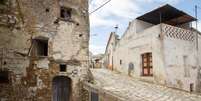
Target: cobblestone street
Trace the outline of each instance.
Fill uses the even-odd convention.
[[[166,87],[141,81],[138,80],[116,72],[112,72],[108,70],[104,69],[95,69],[91,71],[93,73],[96,85],[100,87],[102,89],[120,97],[121,97],[127,101],[201,101],[201,96],[195,94],[191,94],[187,92],[174,89]]]

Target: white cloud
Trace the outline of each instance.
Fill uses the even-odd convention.
[[[201,22],[198,22],[198,30],[201,31]],[[196,28],[196,24],[195,22],[191,25],[195,28]]]
[[[105,49],[105,46],[96,45],[90,44],[89,48],[90,52],[91,52],[95,55],[102,53],[104,53]]]
[[[139,8],[135,0],[112,0],[102,8],[97,11],[94,13],[90,15],[90,19],[91,25],[92,27],[109,26],[113,25],[112,26],[116,25],[119,21],[116,20],[111,17],[118,17],[122,19],[133,19],[135,16],[135,12],[139,11]],[[90,5],[90,12],[91,12],[104,3],[109,0],[93,0]]]
[[[92,15],[90,17],[91,26],[93,27],[97,27],[108,26],[113,26],[117,23],[116,22],[115,20],[105,19],[103,17],[99,16],[96,14]]]
[[[201,33],[201,22],[199,22],[198,25],[198,29]]]
[[[136,0],[139,1],[148,3],[152,3],[163,4],[167,4],[167,3],[171,4],[175,4],[180,3],[178,2],[182,0]]]
[[[165,4],[163,3],[175,4],[182,0],[111,0],[111,2],[110,2],[103,7],[97,11],[90,15],[90,24],[92,29],[100,29],[103,27],[109,28],[113,27],[117,24],[119,24],[119,26],[126,26],[125,23],[128,23],[128,21],[132,20],[136,17],[143,14],[145,11],[145,9],[141,6],[149,6],[151,7],[156,4],[157,6]],[[105,46],[98,46],[95,41],[91,42],[90,47],[90,51],[94,53],[94,54],[103,53],[105,49]],[[90,1],[89,12],[91,12],[104,3],[109,0],[92,0]],[[100,44],[105,44],[107,40],[102,40],[102,43]],[[91,32],[94,33],[98,33],[96,32]],[[121,23],[124,22],[124,24]],[[155,8],[157,8],[156,6]]]
[[[113,17],[117,17],[123,20],[125,19],[130,20],[134,19],[137,15],[142,14],[143,8],[140,7],[140,4],[145,4],[149,3],[150,5],[156,3],[159,5],[161,4],[161,5],[165,3],[175,4],[179,2],[181,0],[111,0],[110,2],[103,7],[99,9],[99,10],[94,13],[90,15],[90,21],[91,27],[98,27],[102,26],[109,27],[116,25],[119,21],[118,21]],[[91,0],[89,8],[89,12],[91,12],[104,3],[108,1],[109,0]]]

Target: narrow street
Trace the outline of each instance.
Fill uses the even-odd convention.
[[[93,69],[91,70],[94,76],[95,82],[96,85],[102,89],[120,97],[124,98],[127,101],[201,101],[201,96],[195,94],[191,94],[187,92],[174,89],[166,87],[141,81],[116,72],[112,72],[108,70],[104,69]]]

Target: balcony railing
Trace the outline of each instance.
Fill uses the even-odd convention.
[[[193,31],[181,28],[172,26],[171,25],[163,24],[162,25],[162,33],[165,34],[166,37],[170,37],[171,38],[183,40],[190,41],[194,41],[195,39],[195,32]]]

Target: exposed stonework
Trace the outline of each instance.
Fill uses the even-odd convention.
[[[0,101],[51,101],[53,98],[53,78],[60,76],[64,76],[71,79],[71,88],[70,101],[81,101],[83,97],[82,83],[81,82],[85,81],[89,81],[88,72],[88,53],[89,29],[88,6],[88,0],[2,0],[5,1],[0,4],[0,61],[0,71],[9,71],[9,83],[0,83]],[[41,45],[36,44],[35,39],[45,41],[47,41],[48,48],[44,51],[45,43]],[[42,55],[40,56],[35,54],[37,47],[43,48],[41,54],[46,51],[47,51],[47,55]],[[61,7],[67,8],[71,10],[65,12],[63,19],[62,17],[61,12]],[[61,64],[66,65],[66,71],[61,72],[60,70]],[[69,18],[65,16],[70,12]]]

